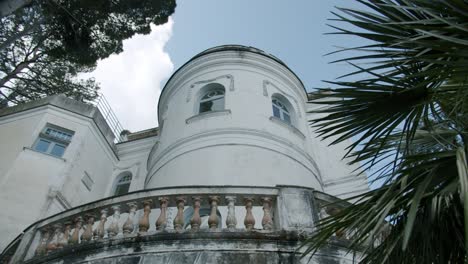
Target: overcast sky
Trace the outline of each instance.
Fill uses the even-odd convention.
[[[214,0],[178,0],[175,13],[166,24],[154,27],[150,35],[137,36],[124,42],[124,52],[99,62],[96,70],[91,74],[101,83],[102,91],[125,129],[133,132],[157,126],[157,103],[161,89],[174,71],[197,53],[214,46],[226,44],[238,44],[257,47],[280,58],[300,77],[309,91],[314,88],[327,86],[320,80],[332,80],[350,69],[345,64],[327,64],[333,57],[323,55],[336,49],[334,46],[351,46],[360,44],[358,40],[343,36],[323,35],[333,30],[326,25],[333,16],[330,12],[336,10],[333,6],[360,7],[352,0],[297,0],[293,1],[271,0],[228,0],[224,1]]]

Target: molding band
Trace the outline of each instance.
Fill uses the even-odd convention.
[[[210,111],[198,114],[187,119],[185,121],[186,124],[189,124],[196,121],[207,118],[218,116],[222,116],[229,115],[231,114],[231,110],[227,109],[228,110]]]

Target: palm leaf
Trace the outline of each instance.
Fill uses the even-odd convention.
[[[468,213],[467,204],[468,182],[466,161],[468,128],[468,3],[460,0],[356,0],[364,5],[366,10],[339,8],[331,21],[348,25],[331,25],[336,34],[358,37],[371,42],[358,47],[346,48],[330,53],[335,56],[350,51],[358,51],[362,54],[335,59],[333,63],[346,62],[353,66],[355,70],[327,83],[336,87],[320,89],[310,96],[313,103],[323,106],[312,112],[321,116],[310,121],[320,137],[333,139],[331,145],[354,139],[347,149],[346,157],[353,163],[359,164],[359,172],[375,169],[371,177],[385,182],[382,186],[354,198],[357,202],[318,223],[318,231],[307,240],[305,253],[312,253],[326,245],[333,234],[344,231],[349,233],[350,250],[358,250],[364,253],[362,263],[457,263],[466,261],[466,241],[468,237]],[[361,79],[357,81],[346,81],[351,76]]]

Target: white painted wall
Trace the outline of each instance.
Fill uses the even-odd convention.
[[[310,187],[322,190],[320,175],[308,150],[309,132],[306,122],[305,110],[306,94],[299,80],[281,64],[265,56],[249,52],[225,51],[206,55],[198,58],[186,65],[173,76],[162,93],[159,106],[161,130],[160,141],[155,152],[150,155],[146,188],[166,186],[223,184],[228,185],[253,185],[274,186],[280,184],[290,184]],[[205,85],[213,82],[222,84],[225,88],[225,112],[208,113],[197,116],[199,92]],[[293,127],[278,121],[272,121],[272,98],[274,94],[279,94],[288,100],[293,108]]]
[[[116,144],[119,158],[119,162],[114,168],[111,176],[112,182],[107,188],[105,192],[108,196],[112,196],[114,191],[117,177],[123,173],[130,172],[132,176],[132,181],[130,185],[129,192],[140,190],[144,189],[144,183],[147,173],[147,164],[148,156],[155,143],[158,142],[158,136],[154,136]]]
[[[111,148],[100,133],[93,120],[50,105],[40,107],[5,116],[0,117],[0,136],[1,140],[0,158],[0,238],[0,248],[4,247],[26,227],[35,221],[52,214],[62,211],[68,207],[72,207],[106,197],[103,192],[112,181],[109,176],[118,160]],[[47,124],[52,124],[75,132],[71,141],[62,158],[56,157],[32,150],[33,145],[39,134]],[[94,182],[90,192],[81,181],[85,171],[90,175]]]
[[[330,145],[336,137],[329,138],[324,140],[318,138],[313,128],[309,128],[311,137],[309,146],[310,152],[316,161],[320,169],[324,185],[324,192],[342,198],[342,199],[360,194],[369,190],[367,178],[366,174],[359,174],[358,164],[348,164],[351,160],[348,158],[343,159],[346,152],[346,148],[352,143],[349,139],[334,145]],[[308,112],[324,106],[316,104],[307,104]],[[314,113],[308,113],[307,118],[310,120],[324,116]]]

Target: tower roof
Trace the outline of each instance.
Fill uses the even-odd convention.
[[[308,93],[307,92],[303,83],[301,79],[297,76],[295,72],[290,69],[284,62],[275,56],[266,52],[262,50],[251,46],[247,46],[235,44],[225,44],[227,45],[222,45],[210,48],[203,51],[199,53],[193,57],[184,64],[179,69],[183,68],[185,65],[198,58],[205,55],[218,52],[229,51],[243,51],[255,53],[261,55],[262,55],[275,61],[283,66],[289,70],[298,80],[301,84],[304,89],[305,92]],[[177,71],[173,74],[174,75]]]
[[[178,72],[191,62],[200,57],[210,54],[218,52],[229,51],[240,51],[249,52],[261,55],[273,60],[278,63],[284,67],[295,76],[300,83],[303,88],[306,95],[308,94],[304,85],[302,81],[283,61],[276,57],[260,49],[254,47],[235,44],[227,44],[213,47],[205,50],[199,53],[193,57],[177,69],[170,77],[167,81],[162,90],[161,95],[165,92],[166,86],[170,83],[174,76],[176,76]],[[160,100],[162,96],[159,97],[158,108]]]
[[[189,61],[191,61],[199,57],[212,53],[226,51],[246,51],[259,54],[265,56],[274,60],[282,65],[287,67],[287,65],[282,61],[278,58],[260,49],[253,47],[234,44],[230,44],[226,45],[222,45],[207,49],[199,53],[190,59]]]

